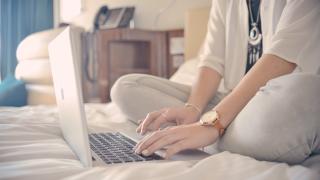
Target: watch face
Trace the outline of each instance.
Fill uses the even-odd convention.
[[[217,112],[215,111],[210,111],[206,113],[205,113],[200,120],[200,122],[204,125],[212,125],[218,118]]]

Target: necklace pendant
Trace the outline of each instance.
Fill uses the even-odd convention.
[[[253,27],[250,31],[249,36],[249,41],[250,45],[255,46],[256,46],[261,43],[262,39],[262,36],[258,28],[254,22]]]

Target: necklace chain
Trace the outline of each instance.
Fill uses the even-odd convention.
[[[257,15],[256,21],[254,20],[253,15],[251,4],[251,0],[248,0],[248,4],[250,17],[252,27],[253,26],[257,26],[260,18],[260,4],[261,4],[259,1],[259,7]]]

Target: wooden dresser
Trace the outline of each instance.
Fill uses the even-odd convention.
[[[171,60],[172,58],[169,52],[169,39],[173,36],[183,36],[183,30],[167,31],[149,31],[145,30],[121,28],[122,29],[99,30],[90,35],[93,36],[93,40],[92,47],[87,47],[93,49],[94,58],[98,65],[97,83],[96,87],[98,90],[99,101],[103,103],[110,101],[110,90],[115,81],[122,75],[133,73],[143,73],[168,78],[175,70],[172,66]],[[85,92],[86,95],[90,90],[86,89]]]

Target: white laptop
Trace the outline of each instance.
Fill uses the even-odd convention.
[[[60,124],[64,138],[67,143],[85,167],[90,167],[94,165],[119,164],[130,162],[137,162],[158,160],[162,160],[163,151],[159,151],[148,157],[135,154],[132,148],[141,137],[133,130],[129,132],[110,132],[98,133],[88,132],[87,123],[83,103],[80,73],[80,65],[79,48],[75,46],[80,43],[81,29],[72,26],[67,28],[50,43],[49,48],[49,53],[54,85],[55,92],[60,118]],[[173,160],[182,160],[201,159],[208,156],[208,154],[197,150],[192,151],[185,151],[172,157]],[[136,126],[133,122],[132,126]]]

